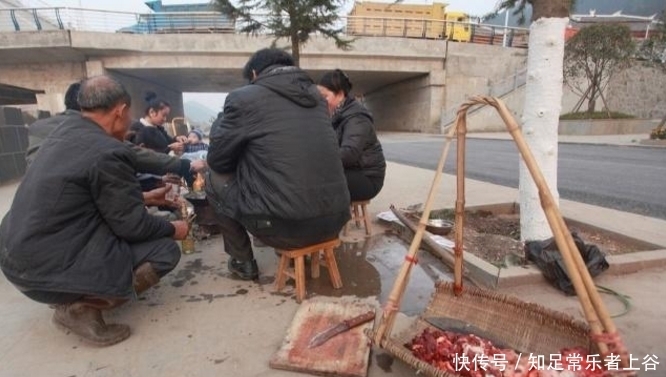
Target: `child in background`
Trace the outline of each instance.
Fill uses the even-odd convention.
[[[188,133],[187,141],[184,145],[184,154],[180,157],[192,161],[196,161],[200,160],[204,162],[204,167],[207,156],[209,145],[202,141],[203,137],[202,131],[194,129]],[[203,178],[200,173],[196,175],[196,180],[187,180],[188,187],[192,187],[196,191],[201,191],[203,184]]]
[[[184,153],[191,153],[203,151],[207,151],[209,146],[209,145],[203,142],[203,134],[200,130],[194,129],[189,132],[187,139],[187,142],[184,147]]]

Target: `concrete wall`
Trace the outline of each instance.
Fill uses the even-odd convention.
[[[608,95],[607,99],[609,108],[613,111],[617,111],[633,115],[640,118],[654,119],[666,117],[666,72],[659,69],[647,67],[643,66],[640,62],[636,62],[631,68],[619,73],[613,78],[609,84]]]
[[[666,73],[658,69],[645,67],[638,62],[630,69],[616,75],[609,85],[605,94],[611,110],[630,114],[642,119],[660,119],[666,115]],[[575,134],[582,132],[589,134],[620,134],[649,132],[649,127],[654,122],[647,122],[643,120],[630,121],[626,120],[620,120],[614,123],[595,122],[595,126],[589,125],[585,126],[579,122],[574,126],[568,125],[560,127],[560,134]],[[485,108],[468,115],[468,128],[470,132],[485,132],[504,131],[505,127],[495,110],[490,108]],[[457,92],[456,96],[484,89],[484,78],[469,79],[452,77],[447,79],[447,94],[451,92]],[[502,98],[520,123],[523,109],[524,95],[524,87]],[[571,112],[579,99],[579,95],[574,92],[565,84],[562,102],[562,114]],[[603,103],[598,99],[597,104],[597,111],[602,109]],[[587,105],[584,101],[581,110],[587,109]]]
[[[491,83],[512,75],[524,68],[526,51],[522,49],[510,49],[494,46],[483,46],[465,43],[451,42],[448,48],[444,71],[432,70],[428,76],[411,79],[385,87],[365,96],[367,106],[373,111],[378,129],[382,130],[435,133],[440,133],[440,123],[443,110],[458,106],[471,96],[488,93]]]
[[[54,62],[46,64],[0,65],[0,77],[3,83],[38,90],[44,90],[45,94],[37,94],[37,109],[49,112],[53,114],[64,110],[64,95],[69,85],[84,78],[107,73],[119,80],[125,85],[133,99],[133,116],[138,117],[144,114],[144,100],[146,91],[153,91],[170,103],[172,107],[171,116],[184,116],[182,93],[154,83],[106,70],[102,62],[97,60],[84,62]]]
[[[383,131],[398,131],[433,133],[439,133],[440,125],[441,108],[444,100],[444,71],[435,71],[430,74],[387,86],[377,91],[365,95],[365,104],[374,115],[376,128]]]
[[[468,115],[467,120],[468,132],[491,132],[506,131],[506,127],[496,110],[491,107],[485,107]],[[525,86],[522,86],[513,92],[501,98],[505,103],[519,124],[522,124],[522,120],[523,106],[525,98]],[[562,109],[562,113],[568,113],[580,98],[565,85],[563,88]]]
[[[561,135],[608,135],[631,134],[647,134],[658,125],[659,120],[634,119],[588,120],[561,120],[559,126],[558,133]]]
[[[475,95],[487,95],[491,84],[513,75],[525,68],[527,51],[522,49],[454,42],[449,44],[446,66],[446,100],[444,105],[446,109],[458,106],[468,98]]]
[[[85,77],[86,73],[85,68],[85,63],[81,62],[52,62],[43,64],[4,65],[0,65],[0,79],[6,84],[24,87],[37,90],[44,90],[45,94],[36,94],[39,109],[53,113],[59,112],[64,110],[64,95],[69,85]]]
[[[109,70],[108,74],[121,82],[126,88],[132,98],[132,111],[133,119],[137,119],[141,117],[145,114],[145,96],[148,91],[156,93],[158,97],[169,103],[171,108],[169,119],[176,117],[184,117],[184,110],[182,97],[182,93],[165,87],[158,84]]]

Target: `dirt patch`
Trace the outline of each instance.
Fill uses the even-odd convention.
[[[474,211],[465,215],[464,243],[466,251],[495,265],[505,267],[509,265],[515,265],[524,263],[524,246],[520,239],[520,219],[519,214],[495,214],[489,211]],[[594,244],[604,253],[608,255],[624,254],[644,250],[641,247],[616,237],[612,234],[582,226],[570,225],[569,229],[574,232],[587,244]],[[453,212],[440,212],[438,217],[453,220]],[[447,238],[454,240],[454,232],[450,232]]]

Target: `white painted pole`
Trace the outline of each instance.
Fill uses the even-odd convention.
[[[509,15],[509,11],[507,8],[505,11],[505,21],[504,28],[503,43],[503,47],[507,47],[507,43],[508,25]]]
[[[562,107],[563,79],[564,33],[569,18],[541,18],[530,25],[530,36],[527,63],[527,77],[523,115],[523,133],[538,165],[541,169],[556,204],[560,204],[557,188],[558,127],[560,112]],[[538,190],[524,163],[521,159],[519,183],[521,237],[522,241],[544,240],[553,236],[541,206]]]

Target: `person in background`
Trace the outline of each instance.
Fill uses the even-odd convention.
[[[106,324],[101,311],[119,306],[154,285],[177,265],[181,251],[175,240],[185,239],[189,225],[183,221],[167,221],[147,214],[134,169],[136,155],[122,140],[131,121],[130,112],[131,98],[123,86],[109,76],[97,76],[82,82],[78,96],[81,112],[70,116],[55,128],[43,143],[17,190],[10,209],[0,224],[0,268],[8,280],[21,292],[32,300],[54,307],[53,322],[59,329],[76,334],[93,345],[108,346],[122,341],[131,335],[128,325]]]
[[[168,102],[157,98],[156,94],[152,92],[148,92],[145,99],[147,104],[146,105],[144,117],[133,123],[126,138],[135,144],[159,153],[168,154],[173,151],[174,153],[179,155],[183,153],[187,137],[183,136],[171,137],[166,131],[163,126],[167,119],[170,113],[170,106]],[[141,184],[144,191],[152,190],[162,183],[155,177],[147,171],[139,170]],[[194,164],[197,172],[202,171],[206,167],[202,160],[194,160],[186,158],[181,158],[181,161],[187,161],[187,163]],[[188,186],[191,187],[194,181],[194,174],[190,171],[182,171],[180,175],[184,178]]]
[[[29,144],[26,153],[26,161],[28,166],[33,162],[38,150],[43,142],[54,129],[72,115],[79,115],[80,109],[77,99],[80,86],[80,82],[75,82],[69,86],[65,94],[65,111],[48,118],[41,119],[36,121],[28,127],[28,132]]]
[[[321,94],[327,102],[329,112],[332,118],[333,129],[335,130],[340,148],[340,157],[343,164],[349,192],[352,201],[360,201],[373,199],[383,187],[386,165],[382,147],[376,135],[372,116],[365,106],[349,95],[352,87],[349,77],[339,69],[325,73],[319,81],[318,87]]]
[[[292,56],[280,49],[268,48],[255,52],[244,67],[243,76],[249,84],[233,91],[226,97],[223,116],[213,123],[207,159],[209,170],[206,186],[207,198],[216,211],[224,239],[224,250],[230,255],[228,269],[243,280],[257,279],[259,273],[247,231],[266,244],[277,249],[289,250],[335,239],[350,217],[350,202],[336,140],[325,105],[312,81],[305,72],[295,66]]]
[[[193,153],[203,151],[208,151],[209,145],[203,142],[203,134],[200,130],[194,129],[189,132],[187,139],[187,142],[184,147],[184,153]]]
[[[136,153],[135,167],[137,171],[158,176],[164,176],[169,173],[184,176],[191,175],[190,171],[201,172],[206,168],[205,161],[199,160],[189,160],[167,155],[162,153],[157,153],[149,149],[140,147],[126,140],[126,144]],[[81,82],[77,81],[69,86],[65,94],[65,111],[54,116],[38,120],[28,127],[29,143],[26,153],[26,161],[29,166],[35,159],[41,145],[48,135],[68,118],[73,115],[80,115],[80,108],[77,98]],[[160,202],[159,195],[163,189],[146,194],[146,204],[151,205]],[[127,133],[134,136],[133,132]],[[156,189],[154,186],[149,189]]]
[[[172,151],[177,154],[182,153],[186,137],[182,136],[172,137],[167,133],[163,126],[167,119],[170,113],[170,106],[168,102],[157,98],[156,94],[152,92],[148,92],[145,98],[146,104],[145,115],[137,121],[132,124],[130,130],[136,133],[134,143],[157,152],[168,154]]]

